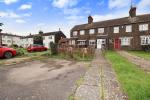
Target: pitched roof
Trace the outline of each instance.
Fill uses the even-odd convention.
[[[61,31],[54,31],[56,32],[51,32],[43,33],[42,36],[47,36],[59,34],[63,34],[63,32]],[[38,35],[40,34],[36,34],[32,35],[29,35],[22,38],[32,38],[37,35]]]
[[[12,34],[6,33],[0,33],[0,35],[8,36],[19,37],[23,37],[21,36]]]
[[[115,19],[108,20],[96,22],[90,23],[92,24],[87,24],[77,25],[72,28],[72,30],[77,30],[88,29],[102,27],[116,26],[129,24],[134,23],[139,23],[146,22],[150,21],[150,14],[145,14],[143,15],[139,15],[135,17],[127,17]]]

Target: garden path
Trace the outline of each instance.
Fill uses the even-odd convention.
[[[137,56],[129,53],[126,51],[117,51],[119,54],[126,58],[131,62],[135,64],[144,70],[144,71],[149,72],[150,72],[150,61],[143,58]]]

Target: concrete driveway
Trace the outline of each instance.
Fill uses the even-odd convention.
[[[85,74],[86,70],[86,66],[90,65],[88,64],[90,63],[81,62],[77,62],[64,60],[60,60],[48,59],[47,60],[26,62],[19,64],[15,65],[7,66],[0,65],[0,100],[67,100],[68,96],[71,95],[76,87],[75,83],[79,78]]]

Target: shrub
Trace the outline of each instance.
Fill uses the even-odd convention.
[[[16,49],[17,51],[17,56],[24,56],[26,54],[26,50],[23,48],[18,48]]]

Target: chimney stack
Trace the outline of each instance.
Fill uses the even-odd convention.
[[[89,16],[88,19],[88,24],[89,24],[93,23],[93,19],[92,16]]]
[[[130,17],[136,17],[136,7],[132,7],[131,5],[131,8],[129,12]]]

